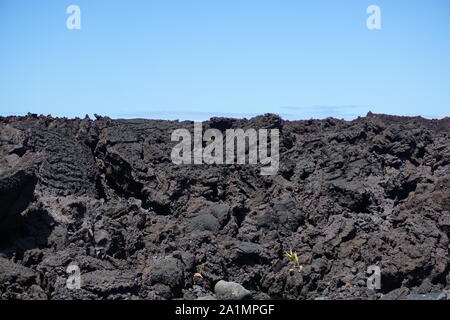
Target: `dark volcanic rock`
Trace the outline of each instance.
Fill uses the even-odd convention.
[[[334,119],[288,122],[273,114],[248,119],[213,118],[202,125],[204,129],[280,129],[280,168],[276,176],[261,176],[257,165],[174,165],[171,160],[173,130],[183,128],[194,130],[192,121],[116,120],[98,116],[96,120],[52,118],[30,114],[24,117],[0,117],[0,299],[214,299],[214,288],[220,280],[237,283],[247,289],[254,299],[278,298],[297,299],[447,299],[450,285],[450,119],[431,120],[371,114],[350,122]],[[381,271],[381,290],[370,290],[366,287],[367,267],[378,265]],[[79,266],[81,281],[81,289],[67,288],[67,266]],[[298,254],[298,266],[284,256],[291,251]]]
[[[168,286],[172,288],[180,287],[184,278],[184,272],[182,263],[178,259],[169,257],[156,261],[148,273],[149,281],[151,285],[158,284],[163,284]]]

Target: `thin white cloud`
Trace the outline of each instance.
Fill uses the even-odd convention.
[[[290,118],[303,119],[307,119],[311,118],[320,119],[331,117],[337,118],[341,118],[347,120],[352,120],[360,116],[365,116],[370,109],[369,107],[352,105],[344,105],[340,106],[328,105],[314,105],[312,106],[283,106],[279,109],[284,110],[289,110]]]
[[[142,111],[144,112],[121,113],[111,117],[114,118],[127,118],[125,119],[134,118],[159,119],[166,120],[183,120],[200,121],[204,121],[208,120],[212,117],[219,117],[242,118],[251,118],[260,115],[255,113],[224,113],[210,112],[170,111]]]

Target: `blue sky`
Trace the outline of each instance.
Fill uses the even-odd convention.
[[[450,1],[446,0],[307,0],[146,0],[109,0],[0,0],[0,115],[33,113],[72,117],[96,113],[116,118],[131,118],[135,117],[204,120],[215,115],[246,117],[269,112],[280,114],[287,119],[301,119],[333,117],[349,119],[371,112],[439,118],[450,115]],[[374,4],[381,8],[382,30],[368,30],[366,26],[366,8]],[[66,26],[66,8],[73,4],[81,7],[81,30],[68,30]]]

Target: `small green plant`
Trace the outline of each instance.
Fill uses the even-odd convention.
[[[300,264],[299,259],[299,258],[297,253],[292,251],[292,249],[290,249],[290,251],[283,256],[287,257],[290,260],[294,267],[300,269],[301,271],[302,267]]]

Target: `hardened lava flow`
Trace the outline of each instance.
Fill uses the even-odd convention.
[[[212,128],[224,131],[231,128],[278,129],[280,133],[279,150],[279,169],[276,175],[262,176],[257,165],[220,164],[178,165],[171,161],[172,148],[171,133],[179,128],[194,129],[193,121],[119,120],[96,116],[96,120],[55,118],[30,114],[23,117],[0,117],[0,299],[222,299],[230,286],[244,299],[388,299],[443,298],[450,287],[450,118],[428,120],[418,117],[399,117],[370,114],[349,122],[331,118],[323,120],[287,121],[271,114],[248,119],[213,118],[203,123],[203,130]],[[367,288],[368,266],[380,267],[381,281],[379,290]],[[72,264],[79,268],[79,289],[70,286],[68,268]]]

